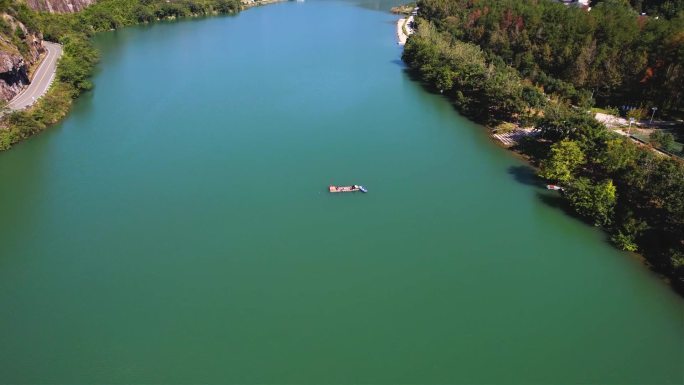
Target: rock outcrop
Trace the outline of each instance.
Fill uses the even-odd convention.
[[[0,52],[0,98],[6,101],[10,100],[21,91],[23,87],[30,83],[28,76],[26,63],[24,61],[23,57],[16,55],[12,55],[6,52]]]
[[[23,24],[6,14],[0,14],[0,22],[5,25],[4,31],[11,31],[11,33],[0,32],[0,100],[9,101],[20,92],[26,86],[30,83],[29,78],[29,73],[31,66],[37,62],[44,51],[42,44],[42,36],[30,32]]]
[[[27,0],[27,4],[34,10],[53,13],[70,13],[77,12],[95,2],[95,0]]]

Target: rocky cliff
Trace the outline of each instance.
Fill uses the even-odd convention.
[[[42,36],[29,31],[23,24],[19,22],[9,15],[5,14],[0,14],[0,100],[8,101],[21,91],[25,86],[29,84],[29,76],[32,66],[38,62],[44,50],[42,46]]]
[[[77,12],[95,2],[95,0],[27,0],[27,4],[34,10],[54,13],[64,13]]]

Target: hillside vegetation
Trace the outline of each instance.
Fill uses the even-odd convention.
[[[517,69],[525,77],[544,87],[546,91],[558,94],[576,105],[589,106],[594,98],[602,105],[658,106],[662,111],[681,112],[684,101],[684,13],[680,12],[671,18],[641,16],[623,0],[603,0],[588,12],[578,7],[568,7],[556,2],[546,0],[526,2],[511,0],[423,0],[421,4],[421,14],[455,39],[479,45],[484,51]]]

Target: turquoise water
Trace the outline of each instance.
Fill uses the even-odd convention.
[[[392,2],[307,1],[251,9],[237,16],[157,24],[97,35],[96,43],[103,55],[93,92],[79,99],[69,117],[60,125],[0,155],[0,383],[514,383],[675,384],[684,382],[684,301],[635,259],[610,247],[602,233],[553,208],[553,195],[536,185],[525,165],[491,142],[482,128],[461,117],[441,98],[427,93],[406,75],[395,39],[395,16],[384,12]],[[328,184],[366,184],[369,194],[327,194]]]

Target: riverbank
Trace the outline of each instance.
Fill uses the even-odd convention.
[[[684,289],[684,255],[682,235],[684,231],[684,164],[674,159],[662,156],[619,135],[612,135],[607,128],[581,109],[576,109],[547,95],[524,79],[513,67],[490,61],[479,46],[454,39],[450,41],[428,21],[422,21],[416,34],[408,40],[402,58],[424,85],[448,98],[463,115],[488,127],[492,136],[499,135],[508,148],[525,156],[539,171],[539,175],[550,183],[565,186],[565,193],[559,196],[560,206],[589,224],[602,227],[614,245],[622,250],[641,253],[657,271],[670,279],[673,287],[682,293]],[[539,135],[494,132],[500,125],[536,127]]]
[[[530,145],[537,146],[541,145],[546,147],[537,137],[539,130],[532,128],[517,128],[513,131],[499,132],[495,127],[485,126],[493,143],[506,150],[517,159],[526,162],[535,175],[539,175],[541,171],[541,160],[538,154],[533,151],[529,151]],[[655,264],[653,257],[636,248],[620,248],[624,251],[627,252],[629,256],[656,274],[663,283],[673,288],[675,292],[684,297],[684,287],[676,274],[669,273],[667,269],[663,269],[662,265]],[[659,156],[671,158],[669,155],[649,146],[637,142],[632,140],[633,143],[641,148],[652,151]],[[575,216],[585,221],[587,225],[591,225],[591,222],[586,222],[586,219],[574,212],[572,206],[566,202],[564,209],[569,215]],[[602,227],[606,233],[610,234],[611,228]],[[619,244],[613,239],[611,239],[613,245],[619,248]],[[563,193],[561,190],[558,194],[559,199],[563,198]],[[555,181],[548,181],[546,182],[552,183]]]
[[[78,13],[70,14],[52,14],[29,11],[22,16],[27,19],[22,21],[38,25],[44,36],[45,40],[58,42],[64,46],[63,59],[59,61],[54,79],[46,93],[28,108],[8,113],[0,118],[0,151],[9,149],[12,145],[39,133],[60,121],[67,114],[74,99],[92,88],[90,77],[99,58],[90,41],[94,33],[114,30],[127,26],[166,20],[176,20],[184,18],[234,14],[253,7],[277,3],[285,0],[258,0],[244,3],[237,0],[200,0],[192,4],[180,3],[172,3],[162,0],[152,0],[140,6],[136,0],[113,0],[106,2],[98,2]]]

